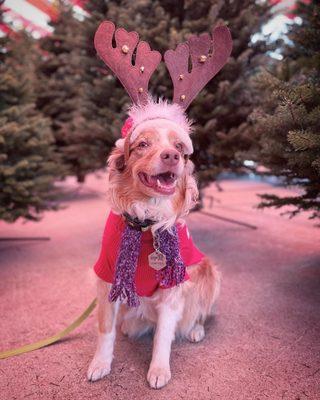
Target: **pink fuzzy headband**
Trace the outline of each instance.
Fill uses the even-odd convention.
[[[129,133],[131,134],[130,139],[130,143],[134,142],[141,132],[149,129],[166,128],[175,131],[184,145],[186,154],[192,154],[193,150],[192,142],[190,138],[191,128],[191,123],[186,116],[182,109],[176,104],[170,104],[165,101],[154,102],[150,97],[148,103],[142,106],[133,105],[128,112],[129,116],[121,129],[122,139],[117,140],[116,145],[119,148],[123,148],[125,139]]]
[[[148,124],[152,123],[154,128],[161,126],[175,130],[181,138],[189,155],[193,150],[191,140],[189,136],[191,131],[190,122],[184,112],[201,89],[220,71],[227,61],[232,49],[232,41],[229,29],[225,26],[220,26],[213,29],[211,34],[205,33],[199,36],[191,35],[186,43],[179,44],[175,50],[169,50],[164,53],[164,60],[172,80],[174,89],[173,104],[164,101],[154,102],[148,94],[148,84],[151,76],[161,61],[161,54],[156,51],[152,51],[148,43],[140,41],[137,32],[128,32],[122,28],[116,29],[112,21],[103,21],[97,29],[94,40],[96,50],[100,57],[119,79],[129,94],[134,104],[129,111],[129,117],[122,130],[122,137],[132,131],[130,141],[133,141]],[[117,140],[117,146],[121,146],[124,139]],[[191,59],[192,67],[189,71],[189,59]],[[113,48],[113,36],[117,46]],[[132,61],[135,50],[134,66]]]

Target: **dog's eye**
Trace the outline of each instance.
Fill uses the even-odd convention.
[[[141,141],[138,145],[139,148],[143,148],[148,147],[148,143],[145,141]]]
[[[183,151],[183,144],[179,142],[175,144],[176,149],[181,152]]]

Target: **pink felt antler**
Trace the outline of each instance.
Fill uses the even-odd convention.
[[[165,63],[169,71],[174,87],[174,95],[173,102],[179,104],[183,109],[187,109],[191,102],[206,84],[217,74],[227,61],[232,49],[232,41],[229,29],[225,26],[216,27],[212,32],[212,39],[208,32],[199,36],[192,35],[187,42],[177,46],[176,50],[167,50],[164,56]],[[188,73],[189,57],[191,57],[192,69]],[[213,52],[209,52],[213,44]]]
[[[94,43],[98,54],[105,63],[114,73],[119,79],[134,103],[143,105],[147,102],[148,96],[148,84],[152,74],[159,64],[161,60],[161,54],[156,51],[152,51],[148,43],[139,40],[139,35],[135,32],[128,32],[122,28],[115,30],[115,25],[109,21],[104,21],[99,26],[95,34]],[[135,65],[132,64],[132,55],[137,45],[136,54]],[[111,45],[115,31],[115,36],[116,48]]]

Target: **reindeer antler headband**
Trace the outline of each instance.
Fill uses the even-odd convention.
[[[229,29],[225,26],[221,26],[212,30],[212,36],[206,33],[199,36],[194,35],[189,38],[187,42],[178,45],[176,50],[167,50],[164,55],[164,60],[169,72],[174,86],[173,106],[171,113],[167,103],[161,102],[158,108],[155,104],[149,105],[150,99],[148,92],[148,84],[151,76],[161,61],[161,54],[157,51],[152,51],[146,42],[140,41],[137,32],[128,32],[122,28],[116,29],[114,24],[109,21],[103,21],[97,29],[94,40],[96,50],[100,57],[119,79],[136,106],[133,113],[132,127],[132,131],[136,129],[137,125],[152,119],[168,119],[181,126],[181,115],[176,119],[174,115],[187,109],[191,102],[202,89],[221,69],[227,61],[232,49],[232,41]],[[185,122],[184,133],[190,134],[188,122],[184,114]],[[132,63],[132,57],[136,48],[135,64]],[[191,60],[192,70],[189,72],[189,56]],[[113,47],[113,36],[115,36],[116,47]],[[141,115],[141,110],[145,110],[145,115]],[[137,118],[137,107],[139,111],[139,118]],[[173,107],[176,103],[180,107]],[[186,133],[186,125],[188,128]]]

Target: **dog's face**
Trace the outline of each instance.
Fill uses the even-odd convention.
[[[130,210],[133,204],[137,202],[146,204],[150,207],[149,199],[170,199],[170,209],[167,214],[171,212],[178,216],[185,215],[195,205],[198,195],[197,185],[193,177],[193,164],[188,158],[186,146],[175,131],[165,126],[161,127],[157,126],[142,130],[131,144],[127,139],[123,147],[116,147],[111,154],[108,161],[111,196],[109,196],[114,207],[121,212]]]
[[[178,182],[183,175],[187,159],[183,142],[179,138],[178,134],[174,131],[166,128],[158,128],[156,129],[149,129],[140,133],[136,139],[130,146],[130,156],[128,162],[128,167],[131,171],[134,187],[140,192],[150,197],[159,197],[173,195],[176,190]]]

